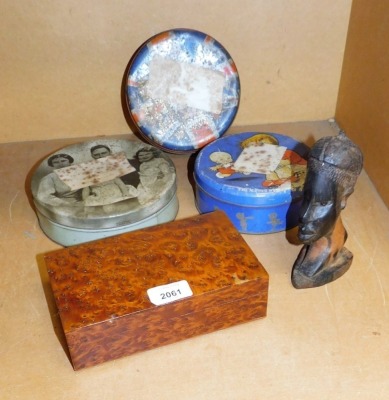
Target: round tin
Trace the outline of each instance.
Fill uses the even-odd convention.
[[[284,135],[274,133],[246,132],[220,138],[201,150],[195,160],[194,175],[196,186],[196,204],[199,211],[205,213],[220,209],[225,211],[235,226],[241,233],[258,234],[272,233],[295,227],[298,222],[298,211],[301,205],[309,148],[304,144]]]
[[[240,98],[240,82],[236,66],[228,52],[218,41],[206,34],[198,31],[185,29],[173,29],[159,34],[151,38],[141,46],[130,61],[126,95],[130,116],[144,138],[153,144],[167,151],[178,153],[192,152],[219,138],[230,127],[237,112]]]
[[[176,195],[176,171],[173,163],[162,151],[150,145],[122,139],[98,139],[65,147],[52,154],[41,162],[34,172],[31,182],[31,188],[34,202],[41,228],[53,241],[65,246],[86,242],[173,220],[178,212],[178,201]]]

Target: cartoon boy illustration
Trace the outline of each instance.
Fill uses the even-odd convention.
[[[210,160],[217,164],[210,169],[216,172],[217,170],[216,175],[218,178],[222,178],[230,176],[236,172],[232,165],[234,165],[232,157],[229,153],[220,151],[218,151],[210,154]]]

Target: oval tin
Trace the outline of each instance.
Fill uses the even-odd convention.
[[[235,226],[241,233],[256,234],[272,233],[289,229],[297,225],[298,221],[298,211],[301,205],[309,149],[305,144],[298,142],[287,136],[275,133],[245,132],[224,137],[217,140],[201,150],[195,160],[194,175],[196,186],[196,205],[200,213],[205,213],[220,209],[225,211]]]
[[[174,153],[184,153],[193,152],[222,136],[231,125],[238,110],[240,95],[240,83],[236,65],[227,51],[218,41],[206,34],[198,31],[185,29],[173,29],[156,35],[144,43],[133,56],[128,68],[126,98],[130,115],[142,136],[152,144]]]
[[[173,220],[178,212],[178,201],[176,195],[176,171],[173,163],[162,151],[150,145],[122,139],[98,139],[91,141],[75,144],[61,149],[52,154],[41,162],[34,172],[31,182],[31,188],[34,202],[41,228],[54,241],[65,246],[77,244],[114,235]]]

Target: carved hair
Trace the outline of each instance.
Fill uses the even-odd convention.
[[[359,147],[355,144],[345,135],[343,130],[337,136],[329,137],[325,137],[317,141],[312,148],[309,156],[308,165],[308,169],[316,173],[324,174],[330,180],[342,186],[345,190],[347,194],[351,194],[354,188],[357,179],[362,169],[363,163],[363,156]]]

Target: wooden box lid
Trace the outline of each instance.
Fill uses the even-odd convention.
[[[172,222],[51,252],[44,256],[52,288],[69,348],[74,368],[77,369],[200,334],[223,328],[266,315],[268,287],[268,274],[224,212],[218,211]],[[156,305],[151,302],[148,293],[149,289],[180,281],[187,281],[193,295],[162,305]],[[163,332],[163,324],[174,319],[179,321],[182,315],[186,325],[169,332]]]

